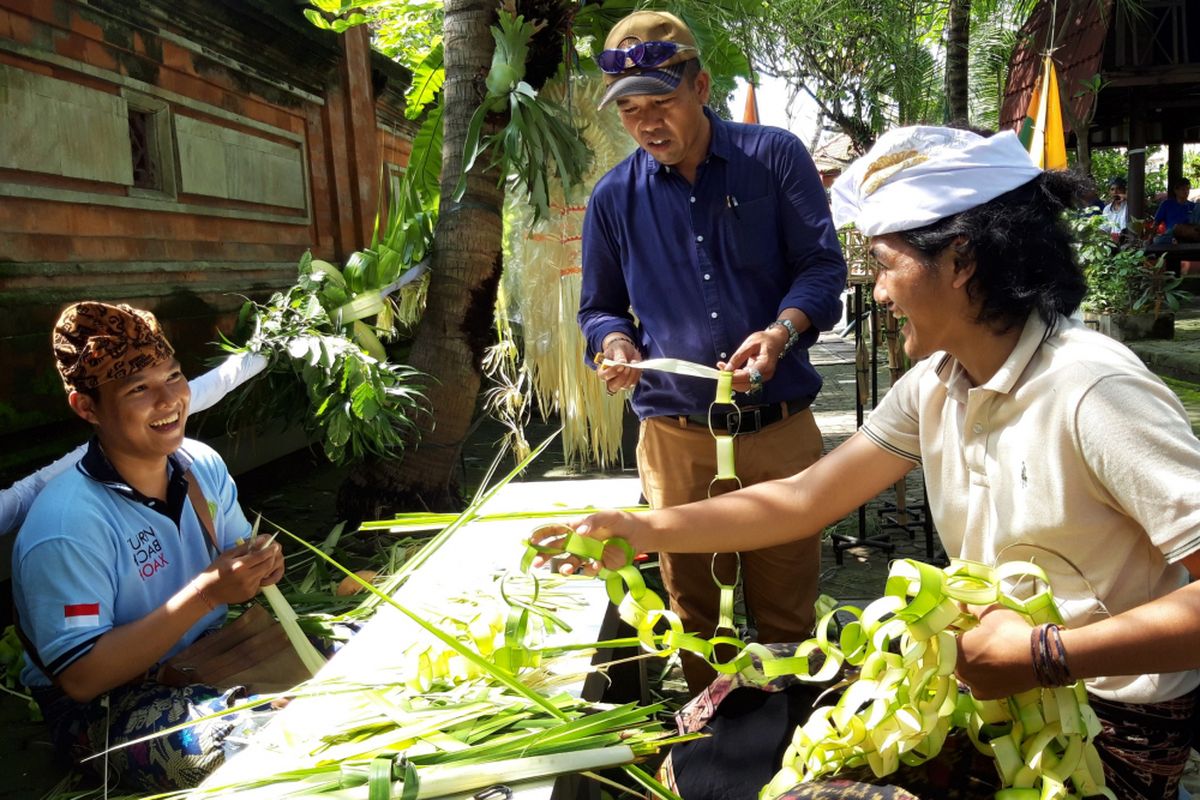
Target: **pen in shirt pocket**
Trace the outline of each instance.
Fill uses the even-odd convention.
[[[739,203],[735,195],[726,195],[726,205],[733,213],[735,217],[740,220],[740,214],[738,210]]]

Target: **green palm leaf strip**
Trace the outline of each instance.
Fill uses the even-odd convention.
[[[488,660],[458,640],[411,611],[405,606],[337,562],[318,548],[279,526],[279,530],[315,555],[356,582],[380,601],[392,606],[434,637],[502,685],[563,722],[571,718],[544,696],[521,683],[513,674]],[[654,792],[656,796],[672,800],[683,800],[635,765],[626,765],[622,768],[642,786]],[[552,441],[552,436],[530,455],[530,459]],[[502,482],[484,497],[491,497],[507,480]]]
[[[561,431],[561,427],[537,446],[506,475],[493,485],[489,485],[490,478],[506,454],[502,451],[498,453],[476,495],[466,509],[456,517],[418,553],[410,559],[386,581],[381,585],[380,589],[363,602],[362,607],[366,611],[375,608],[380,601],[380,595],[389,595],[397,590],[407,579],[410,574],[421,566],[463,526],[477,518],[479,509],[498,494],[500,490],[525,470],[554,440]]]
[[[439,530],[458,519],[462,514],[447,512],[413,512],[397,514],[391,519],[365,521],[359,525],[359,531],[386,530],[396,533],[412,533],[430,530]],[[474,519],[481,522],[494,521],[513,521],[548,518],[571,518],[584,516],[596,510],[596,506],[569,507],[562,506],[531,511],[505,512],[477,515]],[[620,507],[616,510],[632,512],[640,512],[648,510],[648,506],[638,505]]]

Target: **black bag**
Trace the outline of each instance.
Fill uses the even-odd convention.
[[[672,748],[670,755],[677,790],[685,800],[756,800],[760,791],[780,768],[782,757],[796,727],[807,720],[819,694],[825,687],[794,683],[781,691],[769,692],[750,687],[739,687],[722,699],[704,730],[708,737],[678,744]]]

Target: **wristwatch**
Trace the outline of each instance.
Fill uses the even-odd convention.
[[[791,321],[785,318],[780,318],[769,324],[766,328],[768,330],[774,327],[781,327],[787,332],[788,336],[787,340],[779,357],[781,358],[791,350],[798,340],[800,335]]]

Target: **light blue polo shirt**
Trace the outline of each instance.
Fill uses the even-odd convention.
[[[212,545],[179,481],[190,468],[209,503],[221,551],[250,535],[250,526],[238,504],[236,487],[221,458],[210,447],[188,438],[169,461],[172,479],[167,501],[174,499],[177,522],[162,502],[145,498],[123,482],[104,457],[95,439],[80,464],[49,482],[36,499],[16,539],[13,557],[14,597],[21,625],[47,670],[54,676],[87,653],[100,637],[113,628],[139,620],[166,602],[214,560]],[[208,629],[224,623],[227,606],[221,605],[197,622],[163,658],[168,658],[183,649]],[[51,680],[27,657],[21,680],[28,686],[50,686]]]

